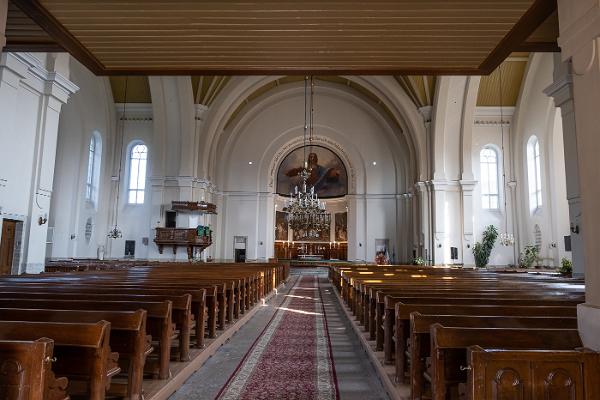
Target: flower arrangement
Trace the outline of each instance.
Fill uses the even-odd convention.
[[[539,260],[539,250],[537,246],[529,245],[524,248],[519,258],[519,264],[520,268],[525,268],[527,269],[532,267],[534,263]]]
[[[561,266],[558,271],[561,275],[571,275],[572,273],[572,261],[566,258],[562,258],[561,262]]]

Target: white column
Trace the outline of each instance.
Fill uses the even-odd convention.
[[[462,209],[463,223],[462,232],[463,236],[462,251],[462,261],[464,265],[474,265],[475,263],[474,257],[472,253],[472,247],[474,243],[474,226],[473,203],[473,191],[477,183],[475,180],[460,180],[462,199]]]
[[[555,105],[561,109],[563,129],[563,135],[565,162],[567,200],[569,205],[569,216],[571,231],[571,245],[574,276],[584,276],[584,261],[583,244],[580,229],[582,219],[581,200],[579,184],[579,176],[577,146],[576,124],[573,93],[573,80],[571,62],[563,62],[556,56],[555,61],[554,83],[545,90],[546,94],[554,98]]]
[[[560,27],[559,44],[562,50],[563,61],[571,61],[573,73],[573,101],[576,129],[574,138],[576,142],[578,161],[578,172],[581,201],[581,214],[586,217],[580,221],[579,228],[583,244],[584,264],[586,288],[586,303],[578,306],[578,320],[579,330],[584,346],[599,351],[600,347],[600,264],[598,260],[598,239],[600,235],[600,187],[599,183],[600,169],[598,158],[600,151],[600,136],[598,132],[600,123],[600,2],[587,0],[558,0]],[[568,179],[574,178],[568,174]]]
[[[416,186],[417,200],[419,210],[418,214],[419,218],[418,241],[418,255],[422,257],[430,263],[433,259],[433,243],[431,205],[431,195],[428,184],[424,182],[417,182]]]

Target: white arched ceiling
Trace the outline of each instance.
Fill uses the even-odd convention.
[[[318,88],[315,95],[316,112],[315,119],[316,143],[329,148],[341,156],[349,170],[351,181],[349,191],[354,194],[375,193],[393,194],[406,191],[411,174],[409,162],[410,154],[402,136],[396,134],[391,124],[367,101],[357,96],[345,87],[333,84],[323,83]],[[287,153],[302,142],[304,96],[302,84],[286,84],[272,90],[248,104],[221,135],[216,150],[216,170],[210,172],[216,185],[226,191],[261,192],[275,192],[272,180],[276,169],[273,164],[278,157]],[[248,175],[241,183],[236,177],[252,170],[256,172]],[[378,173],[369,175],[367,170]],[[377,166],[372,165],[372,161],[377,161]],[[253,162],[252,166],[247,165],[249,161]],[[250,176],[256,177],[250,182]]]
[[[344,93],[348,99],[353,98],[362,103],[361,107],[368,109],[373,115],[377,115],[383,125],[393,132],[388,138],[390,146],[401,148],[404,153],[398,162],[398,168],[402,163],[406,175],[402,178],[404,188],[410,187],[418,179],[423,179],[426,164],[425,129],[422,117],[410,99],[393,78],[385,77],[343,77],[362,87],[371,94],[370,98],[358,91],[344,85],[328,82],[318,81],[317,90]],[[270,96],[278,95],[282,87],[294,87],[303,95],[301,82],[285,84],[278,86],[248,103],[247,98],[261,88],[283,77],[234,77],[221,92],[206,116],[202,136],[199,142],[200,161],[198,167],[198,176],[204,176],[216,183],[215,171],[219,171],[218,160],[224,155],[221,151],[220,145],[231,140],[229,136],[235,130],[228,124],[243,123],[252,113],[257,111],[257,103],[267,104]],[[318,113],[326,113],[326,110],[317,110]],[[302,114],[303,105],[297,111]],[[374,96],[379,104],[373,101]],[[317,116],[316,122],[320,123]],[[236,117],[231,121],[232,116]]]

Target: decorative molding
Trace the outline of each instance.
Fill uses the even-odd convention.
[[[476,107],[473,114],[474,118],[474,125],[479,126],[510,126],[515,111],[515,107],[498,107],[495,106],[491,107]]]
[[[478,118],[474,120],[474,125],[477,126],[499,126],[501,125],[505,127],[509,127],[511,125],[511,121],[503,120],[502,122],[498,119],[489,118],[489,119]]]
[[[202,189],[206,190],[210,193],[218,194],[217,186],[207,179],[188,176],[155,176],[148,178],[150,181],[153,187],[177,187],[198,189]]]
[[[428,105],[429,106],[425,106],[418,108],[418,111],[422,116],[425,123],[429,123],[432,122],[432,115],[433,107]]]
[[[70,96],[78,91],[79,87],[68,79],[59,73],[46,70],[40,60],[30,53],[5,53],[1,55],[5,58],[3,67],[7,67],[13,73],[19,76],[23,82],[27,82],[27,86],[41,94],[48,95],[53,97],[62,103],[66,103]],[[11,63],[11,60],[17,61],[22,66],[16,67],[19,64]],[[27,80],[31,78],[36,78],[32,81]]]
[[[474,180],[461,180],[459,181],[461,188],[462,192],[466,194],[471,194],[475,187],[478,183],[478,181]]]
[[[206,114],[209,108],[207,106],[200,104],[195,104],[195,117],[194,117],[196,121],[204,121],[205,117]]]
[[[561,55],[564,61],[572,58],[592,40],[600,36],[600,4],[597,1],[589,3],[594,5],[588,9],[574,20],[568,21],[561,15],[561,30],[560,35],[557,40],[558,44],[561,49]],[[569,3],[574,0],[567,0],[564,2]],[[564,7],[571,7],[571,5],[564,5]]]
[[[543,91],[545,94],[554,99],[555,106],[562,107],[566,103],[573,100],[573,80],[571,74],[565,74],[559,80],[555,81],[545,89]]]

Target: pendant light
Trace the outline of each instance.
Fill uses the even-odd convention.
[[[127,94],[128,84],[128,76],[125,79],[124,91],[124,95],[123,110],[121,118],[121,127],[120,132],[118,132],[119,141],[118,145],[119,153],[119,164],[117,180],[116,197],[114,207],[114,221],[113,228],[108,232],[107,237],[111,239],[117,239],[122,238],[122,232],[118,225],[119,201],[120,197],[121,177],[122,173],[123,147],[123,142],[125,125],[126,115]]]

